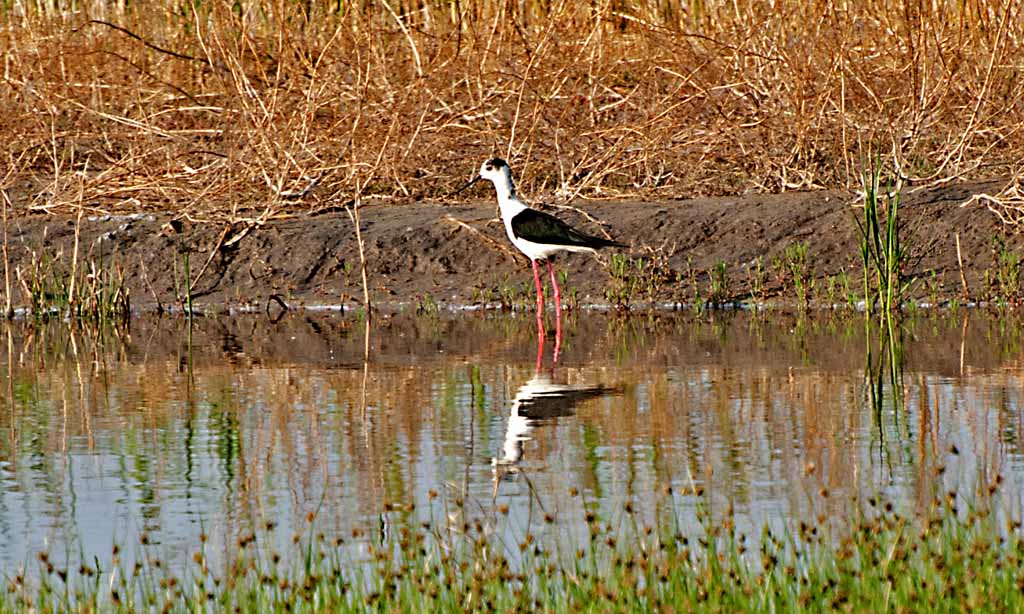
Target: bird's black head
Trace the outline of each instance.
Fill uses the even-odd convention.
[[[500,158],[495,157],[495,158],[490,159],[484,163],[484,170],[490,171],[492,170],[499,171],[503,168],[509,168],[507,162]]]

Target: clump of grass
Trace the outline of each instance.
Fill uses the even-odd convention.
[[[756,306],[764,306],[767,300],[767,296],[765,284],[766,274],[763,256],[757,256],[751,263],[747,270],[747,283],[750,293],[749,300]]]
[[[125,322],[131,315],[130,292],[125,281],[123,269],[112,261],[99,256],[69,263],[62,252],[52,254],[43,249],[31,252],[26,268],[17,268],[15,274],[27,303],[26,308],[35,318],[62,317],[94,323]]]
[[[860,246],[863,271],[865,310],[869,313],[877,306],[881,314],[886,316],[897,313],[900,309],[910,284],[905,272],[908,259],[908,251],[902,240],[899,214],[902,180],[898,180],[884,194],[880,193],[881,166],[877,164],[864,182],[864,206],[863,221],[858,220],[861,241]]]
[[[707,302],[710,306],[719,307],[723,306],[731,301],[731,286],[728,274],[728,265],[723,261],[719,261],[713,268],[708,271],[708,286]]]
[[[526,310],[534,307],[532,289],[526,284],[522,282],[515,282],[512,274],[506,272],[500,281],[492,282],[480,282],[474,287],[473,302],[486,305],[496,303],[498,308],[504,311]],[[578,304],[577,291],[573,289],[563,294],[569,294],[574,304]]]
[[[992,241],[992,268],[984,272],[986,293],[985,300],[1003,306],[1018,306],[1024,298],[1024,290],[1021,283],[1021,262],[1019,256],[1006,246],[1005,242],[1000,236],[993,236]]]
[[[506,274],[497,291],[499,301],[503,310],[508,311],[519,309],[527,309],[531,307],[532,303],[530,291],[529,287],[523,283],[517,284],[513,282],[510,274]]]
[[[653,304],[658,297],[659,291],[678,277],[668,266],[662,251],[648,249],[650,256],[634,258],[623,254],[612,254],[608,270],[611,282],[605,291],[605,297],[609,304],[620,311],[629,311],[638,301]]]
[[[623,254],[616,253],[611,256],[609,268],[609,274],[611,278],[611,285],[605,291],[605,297],[608,303],[620,311],[628,311],[632,303],[637,299],[637,295],[641,286],[641,280],[634,270],[632,259]],[[638,267],[641,271],[643,267],[642,260]]]
[[[813,269],[807,257],[808,245],[802,242],[797,242],[786,246],[784,253],[784,264],[795,291],[798,308],[805,309],[808,305],[813,283]]]
[[[566,309],[570,311],[578,310],[580,305],[579,292],[578,287],[569,284],[568,273],[564,268],[557,272],[562,295],[562,302]]]
[[[435,297],[428,293],[418,294],[416,298],[417,298],[415,311],[418,316],[424,316],[432,318],[435,318],[439,315],[440,307]]]

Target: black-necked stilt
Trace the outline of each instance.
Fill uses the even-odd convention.
[[[510,166],[501,158],[493,158],[483,163],[477,176],[459,191],[466,189],[481,179],[491,181],[495,187],[502,219],[511,242],[531,260],[537,292],[537,316],[540,329],[543,335],[542,313],[544,300],[538,262],[546,261],[555,298],[557,335],[560,341],[560,316],[561,312],[560,293],[552,263],[553,256],[559,252],[585,252],[592,253],[603,247],[625,247],[618,242],[582,233],[552,215],[528,207],[517,198]]]

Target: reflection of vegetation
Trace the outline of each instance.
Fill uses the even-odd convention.
[[[903,381],[903,328],[899,325],[894,325],[892,317],[883,317],[877,326],[878,336],[877,354],[871,346],[872,328],[870,319],[865,321],[865,340],[866,346],[865,369],[865,382],[868,393],[868,399],[877,430],[880,457],[887,453],[886,437],[885,410],[888,398],[892,408],[893,430],[900,441],[900,421],[906,419],[905,404],[905,391]]]
[[[242,462],[240,427],[235,404],[227,399],[212,403],[209,412],[209,428],[212,436],[213,455],[220,460],[225,485],[229,490],[233,489],[238,468],[238,464]]]

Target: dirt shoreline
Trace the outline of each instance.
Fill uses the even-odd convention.
[[[689,303],[710,293],[711,270],[724,263],[728,297],[745,299],[761,284],[764,298],[786,304],[796,298],[784,272],[787,247],[799,242],[807,245],[806,259],[813,270],[818,301],[826,299],[827,277],[845,271],[854,290],[861,288],[856,195],[836,190],[655,202],[580,201],[576,207],[606,224],[608,234],[631,247],[620,251],[628,274],[616,277],[607,255],[602,263],[584,254],[562,257],[558,264],[567,270],[566,297],[581,305],[609,303],[609,294],[628,294],[629,302],[663,301]],[[185,253],[192,269],[192,304],[206,310],[265,307],[275,296],[291,307],[361,303],[358,247],[348,214],[341,212],[274,220],[256,227],[169,223],[173,215],[155,215],[82,217],[79,236],[80,263],[99,258],[122,266],[134,308],[144,311],[180,304],[183,297]],[[514,258],[490,200],[463,204],[372,204],[360,210],[373,301],[384,306],[498,304],[503,300],[527,304],[533,285],[526,259]],[[999,237],[1009,254],[1022,250],[1022,240],[981,205],[961,206],[972,194],[997,191],[1005,182],[996,180],[923,189],[906,195],[901,207],[912,246],[930,246],[910,272],[926,279],[914,291],[917,298],[963,299],[954,237],[959,232],[966,279],[973,299],[986,298],[985,274],[994,275],[993,237]],[[12,270],[29,271],[34,257],[59,257],[56,267],[70,267],[75,241],[75,217],[64,216],[15,217],[8,222],[8,249]],[[562,209],[554,213],[592,233],[601,229],[578,212]],[[762,257],[763,275],[756,274],[756,258]],[[16,291],[15,305],[28,302]]]

